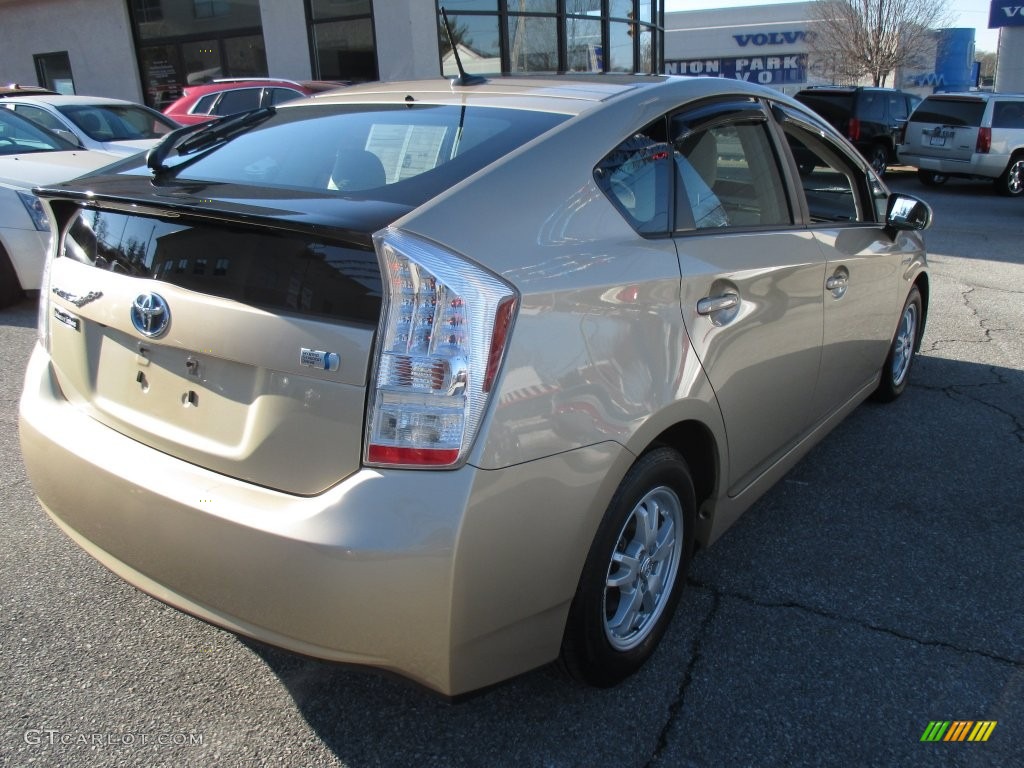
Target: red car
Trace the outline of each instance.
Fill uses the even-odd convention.
[[[278,104],[287,101],[346,86],[351,83],[336,81],[297,81],[269,78],[247,78],[243,79],[224,79],[185,88],[181,97],[164,109],[163,113],[183,125],[197,124],[222,116]]]

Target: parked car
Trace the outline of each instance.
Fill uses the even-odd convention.
[[[34,186],[66,180],[115,161],[115,157],[107,153],[86,151],[10,111],[0,109],[0,308],[19,301],[25,291],[39,289],[50,233],[49,223],[40,202],[31,191]]]
[[[973,92],[961,94],[936,94],[928,96],[914,112],[907,127],[905,142],[898,152],[903,163],[918,168],[918,179],[927,186],[938,186],[952,177],[992,180],[998,194],[1016,197],[1024,194],[1024,96],[986,92]]]
[[[593,76],[369,84],[252,112],[179,134],[148,154],[77,181],[40,190],[54,235],[38,343],[28,367],[20,413],[23,456],[41,503],[64,531],[113,571],[158,598],[221,626],[300,653],[394,670],[449,696],[477,689],[561,657],[569,671],[595,686],[616,684],[647,660],[669,623],[694,546],[707,546],[865,397],[892,401],[905,389],[925,323],[930,288],[921,231],[932,219],[925,202],[889,191],[850,144],[819,117],[777,91],[729,79]],[[797,173],[794,147],[818,158],[809,176]]]
[[[277,104],[346,86],[347,82],[333,81],[298,81],[267,78],[246,78],[242,79],[221,79],[198,85],[188,86],[184,89],[181,97],[164,109],[164,114],[185,126],[204,122],[223,116]]]
[[[901,141],[908,117],[921,99],[917,96],[898,89],[866,87],[821,86],[798,91],[795,98],[818,113],[851,141],[870,163],[878,175],[884,175],[889,164],[898,162],[897,147]]]
[[[180,126],[175,122],[149,107],[129,101],[109,98],[71,95],[36,95],[32,96],[8,97],[0,101],[0,108],[11,110],[58,134],[81,147],[123,155],[134,154],[150,148],[166,135]]]

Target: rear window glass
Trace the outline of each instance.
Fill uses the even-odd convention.
[[[78,212],[68,226],[59,256],[120,274],[172,283],[188,289],[277,311],[374,325],[378,322],[381,299],[381,277],[376,256],[371,248],[357,248],[306,235],[179,219],[171,221],[116,212],[88,210]]]
[[[850,117],[853,107],[853,92],[803,92],[797,95],[798,100],[816,112],[832,124],[837,124]]]
[[[985,107],[985,102],[980,100],[954,100],[927,98],[917,108],[911,118],[914,122],[929,123],[936,123],[952,126],[980,126]]]
[[[282,109],[265,121],[206,154],[169,171],[179,179],[221,182],[330,193],[350,197],[390,201],[408,205],[420,204],[566,119],[566,115],[509,109],[427,105],[305,105],[300,108]],[[137,172],[148,172],[144,165]]]

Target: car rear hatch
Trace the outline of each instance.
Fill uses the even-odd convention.
[[[66,398],[105,425],[163,452],[232,477],[295,494],[317,494],[354,472],[361,464],[371,356],[383,306],[381,268],[372,236],[421,204],[565,119],[564,115],[534,111],[413,103],[403,99],[393,104],[303,104],[258,110],[173,135],[145,157],[130,158],[93,175],[37,192],[47,202],[60,238],[49,266],[45,312],[54,371]],[[409,267],[403,255],[391,253],[397,276],[388,281],[389,296]],[[403,393],[381,406],[388,416],[411,402]],[[431,303],[417,300],[417,320],[427,322]],[[463,293],[479,291],[476,280]]]
[[[386,206],[358,212],[364,231],[334,227],[328,237],[321,227],[289,224],[285,201],[243,200],[244,189],[221,190],[219,200],[175,189],[175,205],[160,204],[158,193],[145,205],[94,195],[88,199],[50,199],[62,236],[49,273],[49,344],[56,378],[66,399],[107,426],[163,452],[226,475],[295,494],[317,494],[355,471],[360,464],[367,377],[381,303],[381,276],[369,233],[399,214]],[[367,204],[331,199],[336,221],[346,219],[340,209]],[[301,207],[308,212],[326,203],[306,195]]]
[[[910,119],[905,136],[904,153],[953,160],[970,161],[977,147],[979,131],[986,105],[985,99],[969,96],[937,95],[926,98],[916,109]]]

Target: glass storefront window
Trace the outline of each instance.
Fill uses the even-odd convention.
[[[571,72],[602,71],[604,66],[601,25],[600,20],[581,19],[569,17],[566,21],[567,70]]]
[[[654,0],[490,0],[435,0],[439,9],[443,5],[453,22],[454,31],[467,72],[487,73],[608,71],[653,73],[660,70],[662,29],[657,23],[663,5]],[[448,77],[457,74],[438,11],[443,74]],[[500,38],[496,35],[495,20],[499,22]],[[485,65],[480,63],[480,57],[488,59]]]
[[[532,14],[549,13],[553,14],[557,12],[557,0],[507,0],[507,8],[510,13],[527,13]]]
[[[178,47],[174,45],[143,46],[138,52],[142,71],[142,78],[145,85],[145,102],[161,111],[182,95],[182,84],[180,74],[182,70]]]
[[[502,73],[500,40],[499,17],[495,15],[448,15],[454,43],[458,48],[462,64],[466,72],[473,74]],[[439,32],[443,74],[450,77],[458,75],[458,69],[445,33],[442,28]]]
[[[610,0],[609,7],[609,16],[612,18],[633,18],[634,8],[633,0]]]
[[[264,41],[262,35],[254,35],[238,37],[226,38],[223,43],[228,69],[232,77],[257,77],[264,76],[268,70]]]
[[[498,0],[445,0],[439,5],[443,5],[449,16],[460,11],[469,11],[498,12]]]
[[[349,16],[369,16],[371,12],[370,0],[312,0],[311,5],[312,18],[316,20],[323,19],[332,19]]]
[[[613,22],[610,25],[610,57],[608,70],[612,72],[633,72],[635,68],[633,50],[632,25],[627,23]]]
[[[645,29],[641,28],[639,35],[639,59],[637,72],[648,74],[654,74],[654,58],[653,41],[654,37],[649,29]]]
[[[219,41],[214,39],[195,42],[185,43],[181,45],[182,58],[184,63],[185,82],[190,85],[208,82],[225,76],[221,65],[220,46]]]
[[[372,25],[369,18],[342,21],[322,22],[314,25],[314,41],[318,78],[327,80],[354,81],[371,81],[377,79],[377,67]]]
[[[521,16],[509,16],[509,23],[510,72],[556,72],[559,68],[557,19],[553,17]]]
[[[140,40],[146,41],[179,36],[215,33],[236,30],[255,30],[261,27],[259,0],[233,0],[229,2],[204,0],[164,0],[157,6],[147,0],[136,0],[133,4],[136,26]]]
[[[600,16],[602,9],[602,4],[601,0],[566,0],[566,13],[573,14],[595,16]]]

